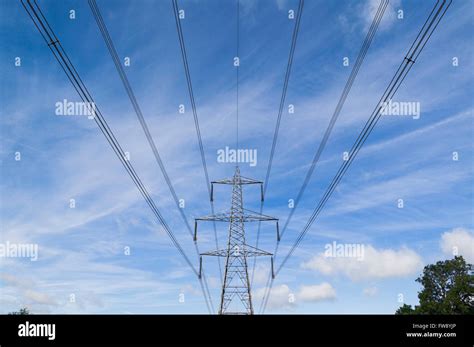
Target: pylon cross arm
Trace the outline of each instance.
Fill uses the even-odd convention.
[[[237,220],[243,222],[269,221],[278,221],[278,218],[276,218],[245,209],[244,210],[243,214],[239,216],[234,216],[231,211],[227,211],[215,214],[199,217],[194,220],[198,221],[210,221],[229,222]]]
[[[222,249],[205,252],[200,254],[203,256],[218,256],[222,257],[233,256],[244,256],[248,257],[265,256],[272,256],[273,254],[268,252],[246,244],[242,249]]]
[[[211,181],[211,184],[223,184],[232,185],[235,183],[242,185],[257,184],[263,184],[263,181],[256,180],[251,178],[248,178],[243,176],[239,176],[238,180],[236,183],[234,177],[230,178],[227,178],[214,181]]]

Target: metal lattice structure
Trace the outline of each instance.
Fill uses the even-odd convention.
[[[219,314],[253,314],[252,296],[248,270],[247,257],[268,256],[272,257],[272,253],[251,246],[246,243],[245,234],[245,223],[250,222],[275,221],[277,230],[277,238],[279,238],[279,232],[278,219],[273,217],[257,213],[244,208],[242,185],[260,184],[263,199],[263,182],[241,176],[239,167],[237,166],[233,177],[231,178],[211,182],[212,187],[216,184],[221,184],[232,185],[232,195],[230,211],[219,213],[212,215],[201,217],[195,219],[195,240],[197,237],[197,227],[198,221],[205,221],[228,222],[229,226],[227,246],[225,249],[219,249],[207,252],[201,254],[200,273],[202,268],[202,256],[211,256],[226,257],[225,268],[219,311]],[[272,274],[273,272],[273,258],[271,258]],[[211,192],[211,199],[213,199],[213,187]]]

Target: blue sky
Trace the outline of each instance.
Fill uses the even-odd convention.
[[[1,168],[0,243],[37,243],[40,257],[34,262],[26,258],[0,258],[0,312],[5,313],[27,305],[33,312],[70,313],[207,313],[199,285],[153,216],[93,121],[83,117],[55,116],[55,102],[80,100],[19,2],[1,0],[1,119]],[[474,263],[473,208],[473,2],[455,0],[395,97],[395,101],[415,101],[421,104],[421,118],[383,116],[302,244],[275,281],[267,313],[393,313],[400,304],[399,293],[409,305],[417,303],[417,278],[425,264],[452,257],[453,247]],[[210,213],[206,188],[170,1],[98,1],[99,6],[120,57],[132,58],[126,72],[179,197],[185,199],[188,220]],[[283,224],[289,213],[288,200],[295,197],[353,66],[344,67],[341,60],[347,56],[354,62],[379,1],[306,1],[285,105],[295,104],[295,114],[284,112],[264,212],[279,217]],[[101,110],[185,250],[197,264],[192,243],[148,145],[86,1],[39,1],[42,9]],[[288,10],[297,8],[297,0],[257,1],[241,0],[240,27],[240,147],[258,150],[257,166],[241,165],[242,175],[262,180],[265,176],[294,24],[287,16]],[[236,53],[236,2],[211,0],[178,2],[187,14],[182,23],[210,178],[217,179],[233,175],[233,164],[217,163],[217,150],[234,145],[236,80],[233,59]],[[277,264],[295,240],[340,165],[343,151],[349,150],[430,11],[435,1],[391,1],[310,183],[281,244]],[[366,256],[363,262],[350,258],[328,259],[321,256],[325,245],[333,242],[365,244]],[[269,261],[258,261],[253,291],[257,308],[265,286]],[[204,263],[215,306],[221,289],[216,262],[207,258]],[[199,246],[202,251],[214,249],[212,226],[201,224]],[[273,225],[262,227],[260,247],[271,251],[276,246]],[[230,201],[230,189],[221,188],[215,191],[216,210],[226,209]],[[243,194],[247,208],[259,209],[258,189],[247,188]],[[256,225],[247,226],[248,242],[255,243]],[[228,230],[221,224],[218,241],[223,245]],[[180,103],[186,106],[185,114],[177,113]],[[76,20],[69,19],[69,10],[76,10]],[[395,17],[398,9],[404,10],[404,19]],[[404,209],[396,207],[399,198],[404,199]],[[69,208],[70,198],[76,199],[76,208]],[[21,67],[15,67],[15,57],[21,57]],[[458,152],[459,160],[453,162],[451,153]],[[453,57],[458,57],[459,66],[452,66]],[[21,161],[15,161],[15,152],[21,152]],[[124,247],[130,247],[131,255],[124,255]]]

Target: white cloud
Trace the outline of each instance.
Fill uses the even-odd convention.
[[[276,0],[277,8],[280,10],[284,10],[288,8],[288,9],[290,8],[289,5],[290,5],[288,0]]]
[[[447,255],[453,256],[455,254],[462,255],[468,263],[474,263],[474,234],[471,232],[463,228],[455,228],[450,231],[446,232],[442,234],[440,243],[442,251]]]
[[[341,273],[356,281],[364,279],[375,278],[403,277],[417,272],[422,268],[423,264],[420,256],[413,250],[406,248],[401,248],[400,250],[384,249],[379,250],[368,244],[365,248],[364,258],[360,260],[354,257],[327,257],[322,253],[315,256],[310,260],[302,264],[303,268],[320,272],[326,275],[331,275]]]
[[[270,309],[287,309],[293,307],[295,303],[290,301],[290,295],[293,294],[287,284],[283,284],[281,285],[272,287],[271,294],[268,300],[267,307]],[[265,294],[266,288],[259,288],[259,289],[255,291],[254,297],[258,299],[262,299]]]
[[[367,296],[372,297],[378,294],[378,288],[376,287],[368,287],[363,289],[363,294]]]
[[[271,294],[268,300],[267,307],[270,309],[290,309],[295,308],[298,302],[317,302],[330,300],[334,300],[336,297],[336,292],[332,285],[326,282],[320,284],[314,285],[301,286],[297,293],[293,292],[288,285],[284,284],[272,287]],[[258,289],[253,296],[258,299],[262,299],[265,293],[265,287]]]
[[[51,305],[56,306],[57,302],[51,297],[48,294],[36,291],[30,290],[26,290],[24,294],[24,297],[32,301],[33,303],[47,305]]]
[[[270,270],[270,266],[269,266],[262,264],[258,264],[255,268],[255,270],[253,274],[253,283],[257,285],[265,285],[267,282],[269,275]]]
[[[297,295],[297,299],[303,301],[310,301],[315,302],[313,301],[331,300],[336,298],[336,292],[334,288],[329,283],[325,282],[319,285],[302,286],[299,291]]]
[[[380,24],[380,29],[382,30],[389,29],[397,19],[397,12],[401,3],[401,0],[392,0],[388,5],[385,11],[384,15]],[[364,21],[366,31],[370,27],[378,9],[381,2],[381,0],[371,0],[366,3],[365,8],[362,12],[362,16]]]
[[[10,296],[17,305],[19,301],[21,307],[26,307],[35,312],[50,312],[50,306],[58,306],[58,302],[50,295],[44,291],[32,290],[31,287],[35,287],[38,285],[32,279],[6,273],[0,273],[0,280],[4,282],[2,287],[2,291],[4,303],[8,303],[8,293],[15,293],[15,296]]]

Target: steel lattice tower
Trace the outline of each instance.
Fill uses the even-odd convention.
[[[232,191],[231,206],[229,211],[195,219],[195,240],[197,236],[197,221],[208,221],[229,222],[227,247],[223,249],[206,252],[201,254],[200,273],[202,268],[202,256],[217,256],[226,258],[224,276],[220,303],[219,314],[254,314],[252,302],[251,288],[248,271],[247,260],[248,257],[262,256],[272,256],[272,254],[263,250],[251,246],[246,243],[245,232],[245,223],[259,221],[276,221],[277,231],[277,237],[279,240],[279,234],[278,219],[251,211],[244,208],[242,185],[260,184],[263,199],[263,182],[241,176],[239,167],[237,166],[233,177],[226,179],[211,182],[211,200],[213,200],[213,190],[214,184],[223,184],[232,185]],[[271,258],[272,272],[273,275],[273,258]]]

